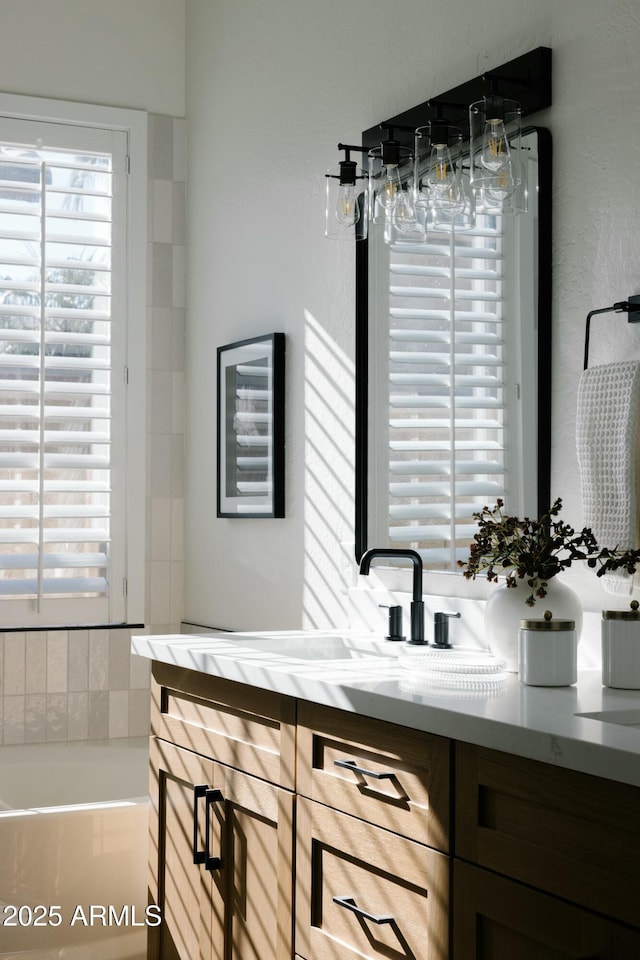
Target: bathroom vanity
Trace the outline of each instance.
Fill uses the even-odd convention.
[[[552,690],[523,687],[513,675],[492,691],[430,690],[415,671],[405,671],[383,643],[331,634],[223,635],[208,636],[136,637],[133,651],[154,661],[152,702],[150,896],[163,910],[163,926],[150,930],[150,958],[261,960],[344,960],[349,957],[481,960],[560,958],[635,960],[640,954],[640,821],[640,717],[640,695],[602,687],[599,671],[583,672],[576,687]]]

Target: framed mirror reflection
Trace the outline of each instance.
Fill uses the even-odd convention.
[[[357,336],[356,359],[356,558],[369,547],[413,548],[421,554],[425,570],[453,572],[466,556],[477,525],[472,514],[501,497],[514,515],[539,515],[549,503],[551,331],[551,138],[546,128],[528,127],[522,137],[523,200],[517,211],[478,210],[473,223],[460,230],[429,224],[421,243],[405,241],[400,233],[385,241],[384,225],[371,221],[367,240],[356,244]]]

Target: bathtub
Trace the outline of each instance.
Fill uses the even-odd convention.
[[[80,743],[63,743],[0,747],[0,959],[5,960],[89,960],[141,960],[145,957],[147,924],[158,922],[156,917],[147,914],[148,743],[145,739]]]

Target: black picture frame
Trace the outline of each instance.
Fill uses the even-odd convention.
[[[282,518],[285,514],[284,416],[285,370],[285,334],[273,333],[220,346],[217,350],[217,517],[236,518]]]

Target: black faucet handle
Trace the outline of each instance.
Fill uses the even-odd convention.
[[[380,608],[386,608],[389,610],[388,633],[386,640],[397,641],[402,641],[406,639],[402,632],[403,628],[402,617],[403,613],[401,605],[392,605],[380,604]]]
[[[451,613],[438,612],[434,613],[434,647],[442,649],[450,649],[452,645],[449,642],[448,636],[449,618],[461,618],[461,612]]]

